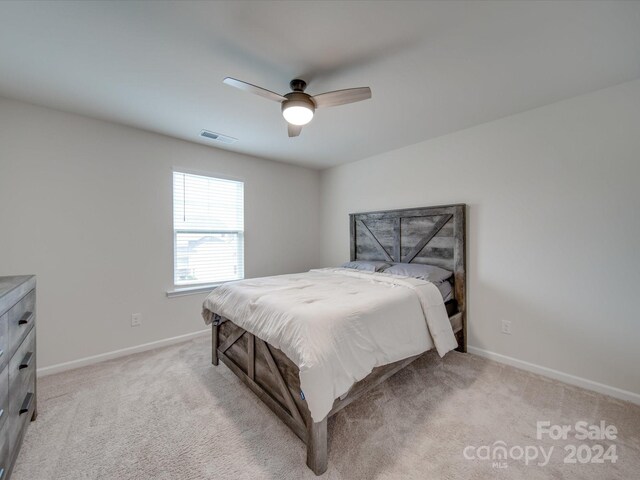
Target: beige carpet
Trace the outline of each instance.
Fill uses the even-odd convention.
[[[323,479],[640,479],[640,407],[549,380],[473,356],[452,352],[442,361],[435,355],[427,355],[357,402],[346,408],[330,423],[329,468]],[[204,338],[44,378],[39,382],[39,418],[30,426],[12,480],[114,479],[185,480],[194,479],[293,479],[316,478],[305,466],[305,447],[223,364],[216,368],[210,364],[209,340]],[[578,420],[615,425],[619,431],[616,441],[592,441],[535,439],[537,420],[560,424],[574,424]],[[503,441],[508,447],[555,448],[547,466],[525,465],[525,460],[507,459],[505,468],[494,468],[490,460],[464,459],[464,447],[493,446],[496,441]],[[616,445],[618,462],[564,464],[565,444]],[[487,450],[467,449],[484,457]]]

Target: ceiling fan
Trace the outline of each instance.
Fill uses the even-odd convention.
[[[300,135],[303,126],[310,122],[317,108],[332,107],[357,102],[371,98],[371,89],[367,87],[353,88],[328,92],[312,96],[304,92],[307,85],[305,81],[300,79],[295,79],[290,82],[291,93],[281,95],[271,91],[227,76],[222,82],[228,85],[281,103],[282,114],[288,123],[288,137],[295,137]]]

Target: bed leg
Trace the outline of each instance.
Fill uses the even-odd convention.
[[[212,364],[216,367],[219,363],[217,348],[218,349],[219,330],[219,326],[216,321],[212,325]]]
[[[462,353],[467,353],[466,331],[466,330],[463,326],[463,330],[460,330],[455,336],[459,346],[455,350]],[[463,320],[464,322],[464,317]]]
[[[326,471],[327,467],[327,416],[320,422],[311,423],[308,429],[307,452],[307,466],[317,475],[321,475]]]

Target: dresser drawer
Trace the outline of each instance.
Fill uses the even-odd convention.
[[[26,385],[24,392],[20,395],[14,395],[13,391],[10,392],[9,406],[9,414],[4,428],[7,432],[9,444],[14,456],[17,449],[19,450],[24,432],[33,415],[36,406],[35,387],[35,375],[32,375]]]
[[[8,313],[8,324],[9,338],[8,353],[11,354],[20,344],[35,323],[35,314],[36,294],[35,289],[27,294],[10,309]]]
[[[0,317],[0,371],[6,365],[10,356],[9,338],[8,325],[8,312]]]
[[[23,342],[18,348],[10,360],[8,369],[9,375],[10,406],[13,410],[16,403],[21,402],[30,384],[32,377],[35,377],[35,350],[36,330],[32,329]]]
[[[8,424],[4,424],[6,425],[0,429],[0,480],[6,480],[8,474],[10,462],[10,448],[9,439]]]
[[[5,367],[0,374],[0,431],[5,424],[9,413],[9,368]]]
[[[26,424],[30,421],[34,411],[36,403],[35,393],[36,371],[35,351],[36,329],[32,328],[23,342],[15,352],[9,363],[8,369],[9,379],[9,401],[8,416],[5,427],[8,431],[9,444],[13,450],[20,444]]]

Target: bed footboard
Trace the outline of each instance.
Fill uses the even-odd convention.
[[[328,462],[327,419],[419,357],[420,355],[387,365],[375,368],[369,376],[354,385],[347,396],[336,400],[330,413],[320,422],[314,422],[300,388],[298,367],[280,350],[270,345],[226,319],[217,318],[212,327],[212,364],[217,365],[220,360],[289,427],[307,446],[307,465],[316,475],[320,475],[326,471]]]
[[[307,465],[317,476],[325,472],[327,467],[327,418],[320,422],[313,422],[306,402],[301,394],[298,368],[284,353],[229,321],[214,321],[212,328],[212,364],[217,365],[220,360],[250,388],[307,446]]]

